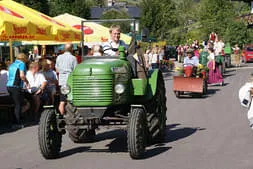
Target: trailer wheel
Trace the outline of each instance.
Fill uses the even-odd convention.
[[[208,91],[208,87],[207,80],[204,80],[203,85],[203,95],[206,95]]]
[[[141,108],[132,108],[129,119],[128,126],[127,140],[128,146],[128,150],[131,157],[131,158],[135,159],[139,159],[143,157],[145,151],[145,147],[146,143],[145,144],[146,136],[146,120],[144,112],[145,111]]]
[[[175,94],[177,98],[180,98],[181,96],[181,92],[179,91],[174,91]]]
[[[44,110],[41,116],[38,131],[38,137],[40,150],[43,156],[47,159],[53,159],[58,157],[61,148],[62,138],[62,134],[58,131],[57,126],[56,116],[54,110],[52,109],[48,109]]]

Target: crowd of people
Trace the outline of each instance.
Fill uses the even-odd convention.
[[[77,50],[74,57],[73,45],[71,43],[67,43],[64,48],[64,52],[54,58],[46,58],[35,60],[31,59],[23,53],[18,54],[15,61],[7,67],[7,65],[3,62],[0,63],[0,99],[4,101],[7,104],[14,104],[15,108],[14,113],[15,117],[14,122],[19,125],[22,123],[21,115],[32,107],[32,111],[34,112],[34,120],[38,122],[40,115],[40,109],[42,104],[54,104],[55,100],[55,96],[58,92],[60,96],[59,112],[62,116],[65,112],[66,96],[61,94],[59,91],[59,87],[66,85],[68,76],[74,69],[78,63],[82,63],[81,49]],[[209,84],[218,83],[223,85],[224,81],[215,58],[217,55],[221,55],[224,50],[224,44],[222,40],[218,38],[217,34],[212,32],[207,43],[200,45],[197,39],[193,41],[192,45],[179,45],[177,48],[178,58],[178,62],[183,62],[184,65],[190,64],[195,67],[199,65],[199,60],[203,52],[205,52],[208,61],[206,65],[209,69],[209,77],[208,82]],[[111,27],[109,32],[111,37],[110,40],[103,45],[98,44],[91,46],[93,47],[84,46],[84,55],[95,56],[114,56],[119,54],[118,47],[123,46],[127,49],[128,47],[124,41],[120,40],[120,28],[117,24]],[[164,48],[159,46],[149,47],[143,53],[137,45],[137,57],[135,58],[140,68],[137,67],[137,72],[140,70],[146,71],[150,69],[160,68],[162,64],[161,63],[166,57]],[[239,54],[239,49],[237,44],[233,49],[235,54]],[[144,75],[139,77],[146,77]]]
[[[217,33],[212,32],[209,36],[209,40],[205,42],[205,41],[201,44],[199,44],[198,40],[194,40],[192,44],[190,45],[187,44],[178,46],[177,49],[178,59],[177,57],[178,62],[183,63],[185,67],[188,63],[196,67],[198,64],[202,64],[203,66],[207,66],[209,70],[208,73],[208,83],[211,84],[218,84],[222,85],[224,84],[223,75],[224,61],[225,51],[224,52],[225,45],[222,39],[218,37]],[[235,65],[236,67],[240,66],[241,59],[240,58],[240,49],[237,43],[235,46],[231,48],[233,50],[234,56]]]
[[[6,104],[15,105],[14,112],[14,125],[21,125],[24,115],[32,106],[32,110],[34,113],[34,120],[38,121],[39,115],[39,111],[42,101],[46,104],[49,100],[50,96],[53,95],[52,84],[49,79],[51,75],[49,72],[55,73],[54,74],[53,78],[57,80],[57,77],[54,68],[50,68],[53,62],[47,59],[36,62],[34,61],[28,63],[28,58],[24,53],[20,53],[16,58],[15,62],[14,62],[7,67],[5,63],[3,62],[0,63],[1,67],[0,68],[1,73],[0,80],[1,78],[0,90],[0,94],[1,104],[5,103]],[[49,102],[53,102],[52,98]],[[28,66],[28,72],[26,69]],[[56,81],[55,84],[56,87]]]
[[[55,95],[58,93],[60,101],[58,109],[61,115],[65,114],[66,95],[61,94],[60,87],[66,85],[69,74],[73,71],[77,64],[82,62],[81,49],[74,52],[72,43],[65,43],[64,52],[60,52],[58,56],[49,58],[45,57],[38,59],[31,54],[27,55],[20,53],[16,56],[16,60],[8,66],[5,62],[0,62],[0,94],[1,104],[5,104],[14,105],[14,120],[13,118],[14,127],[18,127],[23,126],[24,118],[24,114],[28,111],[33,112],[33,119],[36,123],[39,120],[41,111],[42,105],[49,104],[51,105],[55,103]],[[126,50],[128,46],[120,38],[120,27],[116,25],[111,27],[109,32],[111,36],[110,40],[102,46],[101,44],[96,44],[90,47],[84,45],[84,55],[92,56],[115,55],[119,55],[118,46],[124,46]]]
[[[19,127],[23,125],[26,115],[24,114],[28,111],[33,112],[33,121],[37,122],[39,120],[41,111],[42,105],[49,104],[51,105],[55,103],[55,96],[59,91],[59,87],[66,84],[66,81],[70,72],[72,72],[75,67],[77,63],[77,59],[73,54],[73,46],[70,42],[65,45],[65,52],[59,55],[56,60],[45,58],[37,60],[29,60],[28,56],[23,53],[18,54],[15,61],[8,66],[7,66],[5,62],[0,62],[0,94],[1,104],[15,105],[14,112],[13,126]],[[64,102],[65,96],[60,96],[60,101]],[[62,105],[60,104],[59,111],[62,112],[64,104]]]

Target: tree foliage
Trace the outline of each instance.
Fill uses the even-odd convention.
[[[226,0],[201,0],[198,2],[195,0],[142,0],[140,6],[142,10],[141,23],[141,28],[146,27],[150,30],[150,34],[161,40],[166,40],[169,44],[176,45],[186,43],[190,39],[196,39],[200,41],[208,39],[208,35],[213,31],[217,33],[224,41],[228,41],[232,43],[237,43],[241,44],[246,43],[252,43],[252,38],[247,38],[253,36],[251,31],[247,30],[247,26],[244,22],[239,19],[241,14],[249,13],[250,9],[248,3],[244,2],[237,2]]]
[[[170,34],[169,30],[173,28],[178,26],[178,22],[175,11],[176,9],[175,3],[170,0],[143,0],[140,6],[142,10],[141,21],[141,28],[147,28],[149,31],[151,36],[154,36],[161,39],[166,39],[169,35]]]
[[[45,14],[49,14],[49,5],[48,0],[39,0],[41,1],[35,0],[14,0],[19,3],[24,4],[24,5],[39,11]]]
[[[92,0],[92,5],[95,6],[104,7],[105,5],[105,0],[94,0],[93,2]]]
[[[203,29],[202,29],[206,34],[207,35],[211,32],[213,31],[220,35],[222,38],[222,33],[226,32],[226,29],[229,23],[232,22],[235,17],[235,14],[233,9],[233,5],[229,1],[225,0],[211,0],[213,1],[206,0],[202,0],[201,9],[202,12],[199,13],[200,17],[200,21],[203,26]]]
[[[50,15],[52,16],[56,16],[60,14],[66,13],[70,13],[70,14],[78,16],[84,18],[89,18],[90,14],[90,7],[92,3],[90,0],[50,0]]]
[[[130,18],[127,13],[124,9],[121,10],[111,9],[107,11],[106,11],[102,14],[102,18],[100,19],[128,19]],[[107,22],[103,23],[104,26],[109,27],[113,24],[115,24],[120,25],[121,29],[122,32],[125,33],[129,33],[130,31],[130,22],[113,22],[115,23],[110,22]]]
[[[185,43],[190,39],[196,39],[200,41],[207,39],[210,32],[215,31],[224,41],[231,42],[231,44],[237,43],[241,44],[249,43],[253,43],[253,30],[247,29],[247,23],[242,20],[240,16],[250,12],[250,4],[251,0],[247,0],[238,2],[227,0],[162,0],[129,0],[130,3],[135,4],[138,2],[142,12],[140,20],[140,30],[144,28],[149,30],[149,36],[153,36],[159,40],[166,40],[171,45],[176,45]],[[89,18],[90,14],[90,6],[105,6],[105,0],[42,0],[38,1],[32,0],[16,0],[16,1],[48,15],[53,16],[65,13],[69,13],[84,18]],[[124,8],[120,9],[111,9],[103,13],[101,20],[102,19],[130,18]],[[115,23],[121,25],[123,32],[128,33],[130,29],[130,23]],[[104,26],[109,26],[113,23],[108,23]]]

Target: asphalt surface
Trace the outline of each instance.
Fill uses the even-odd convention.
[[[147,147],[147,151],[143,160],[132,160],[127,151],[126,132],[118,129],[114,130],[110,130],[106,128],[102,128],[98,131],[97,142],[84,144],[73,144],[66,134],[63,138],[62,149],[60,158],[53,160],[46,160],[41,156],[38,145],[37,134],[38,125],[23,128],[15,131],[7,130],[1,130],[0,139],[0,168],[3,169],[102,169],[253,169],[253,131],[249,128],[248,121],[246,116],[247,110],[241,107],[238,98],[238,91],[247,79],[253,70],[252,63],[241,68],[228,70],[225,76],[225,86],[209,86],[208,96],[201,98],[184,97],[180,99],[176,98],[172,90],[173,72],[164,73],[167,91],[167,122],[166,139],[163,143]]]

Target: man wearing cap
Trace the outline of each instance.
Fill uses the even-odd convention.
[[[184,64],[183,62],[184,66],[196,66],[196,68],[199,64],[199,60],[198,57],[194,56],[193,49],[188,49],[186,53],[187,55],[188,56],[184,58]]]
[[[126,51],[128,47],[127,46],[123,40],[120,40],[120,32],[121,34],[120,26],[118,25],[112,25],[109,30],[110,36],[110,40],[103,45],[104,54],[111,56],[117,56],[119,54],[118,51],[118,47],[120,46],[124,46]]]

